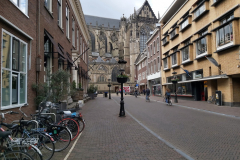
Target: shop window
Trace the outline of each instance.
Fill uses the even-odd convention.
[[[2,45],[2,61],[1,74],[2,72],[1,79],[2,83],[1,90],[2,91],[1,102],[2,109],[8,109],[9,107],[20,106],[27,102],[27,97],[26,99],[27,91],[27,78],[26,80],[27,74],[27,62],[26,64],[27,56],[27,44],[20,39],[17,38],[13,35],[4,31],[3,32],[2,37],[2,41],[4,45]]]
[[[194,71],[193,74],[193,79],[198,79],[203,78],[203,70],[202,69],[200,70]]]

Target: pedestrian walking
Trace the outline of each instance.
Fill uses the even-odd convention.
[[[150,102],[149,96],[150,98],[150,89],[148,87],[146,90],[146,101],[149,100]]]
[[[145,95],[145,91],[146,92],[144,88],[143,90],[143,94]]]
[[[136,88],[135,90],[135,96],[137,99],[137,93],[138,95],[137,91],[138,92]]]
[[[118,95],[119,92],[117,88],[116,93],[118,97]]]
[[[171,103],[169,102],[170,98],[170,89],[168,88],[166,88],[165,98],[165,102],[167,103]]]

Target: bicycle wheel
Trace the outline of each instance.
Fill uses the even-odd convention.
[[[43,160],[50,160],[54,154],[55,147],[54,143],[51,139],[51,138],[46,135],[42,134],[44,133],[34,132],[36,133],[31,133],[29,136],[33,138],[37,138],[39,139],[37,144],[36,145],[41,152],[43,157],[42,156]]]
[[[5,152],[3,156],[2,155],[1,159],[6,160],[34,160],[30,155],[22,151],[8,151],[10,152]]]
[[[72,138],[71,131],[66,127],[65,127],[58,125],[51,125],[51,126],[47,128],[47,131],[51,136],[54,140],[55,146],[55,152],[59,152],[65,149],[69,146],[70,143]]]
[[[70,140],[73,140],[79,135],[80,131],[78,121],[77,123],[74,119],[70,118],[65,118],[61,120],[58,124],[58,125],[62,125],[69,128],[72,134],[72,139]]]
[[[209,96],[207,102],[210,103],[212,102],[212,96]]]
[[[83,119],[79,120],[77,120],[78,124],[79,124],[80,132],[80,133],[84,130],[85,126],[85,120]]]
[[[26,147],[28,146],[21,147],[23,146],[15,147],[11,148],[16,151],[17,149],[17,151],[19,150],[24,152],[28,154],[35,160],[43,160],[41,151],[35,146],[33,145],[29,145],[31,146]]]
[[[165,102],[165,96],[163,96],[163,102]]]

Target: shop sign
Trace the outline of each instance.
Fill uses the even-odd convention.
[[[198,74],[194,76],[196,77],[194,78],[202,78],[202,74]]]

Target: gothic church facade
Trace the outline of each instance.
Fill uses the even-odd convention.
[[[146,44],[147,40],[150,36],[150,32],[153,31],[159,19],[159,15],[156,17],[148,1],[146,0],[145,1],[142,6],[137,10],[134,9],[134,13],[127,18],[123,15],[120,20],[100,17],[95,16],[85,15],[86,24],[87,24],[89,32],[91,39],[88,52],[89,58],[89,64],[88,69],[91,80],[88,84],[93,84],[98,86],[98,91],[100,92],[109,91],[107,86],[109,79],[112,85],[111,90],[115,92],[120,86],[116,77],[119,73],[118,61],[121,57],[127,62],[125,72],[129,77],[128,83],[123,85],[128,86],[134,86],[136,82],[137,77],[135,77],[135,73],[136,69],[134,63],[138,55],[146,49]]]

